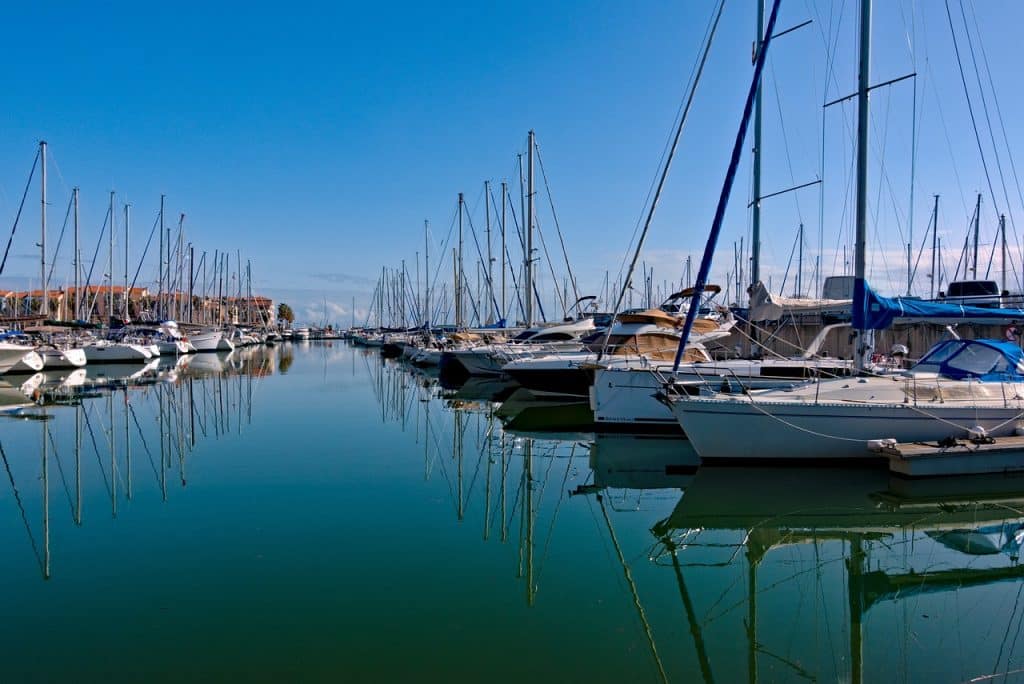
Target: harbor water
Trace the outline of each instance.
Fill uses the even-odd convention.
[[[1024,681],[1024,572],[1018,557],[1024,537],[1024,479],[1005,476],[912,482],[872,468],[701,468],[686,439],[568,432],[515,432],[500,413],[501,383],[444,388],[435,377],[341,341],[314,341],[199,355],[144,366],[90,366],[69,376],[45,376],[35,392],[38,405],[0,417],[0,528],[3,622],[0,631],[4,681],[588,681],[593,682]]]

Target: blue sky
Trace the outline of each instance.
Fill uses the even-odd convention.
[[[697,0],[676,3],[314,4],[271,11],[240,3],[151,6],[147,3],[23,3],[7,8],[0,34],[9,54],[0,142],[0,213],[6,240],[39,138],[50,142],[50,245],[54,245],[73,184],[81,187],[84,250],[91,255],[111,188],[133,205],[132,261],[137,261],[164,192],[170,215],[186,212],[186,235],[199,251],[237,250],[253,264],[254,288],[292,304],[302,317],[348,320],[353,296],[361,317],[382,264],[414,266],[425,219],[432,221],[435,262],[461,190],[480,225],[482,182],[512,180],[528,129],[536,130],[560,222],[581,290],[599,291],[607,270],[614,281],[639,217],[714,3]],[[764,201],[763,271],[778,291],[801,217],[805,225],[807,265],[821,255],[823,276],[842,270],[842,246],[850,242],[853,105],[830,108],[824,119],[825,153],[822,165],[822,102],[852,92],[855,82],[855,2],[788,0],[781,6],[780,29],[812,18],[815,23],[777,41],[770,54],[765,91],[764,193],[824,177],[823,186]],[[983,222],[990,243],[996,222],[960,81],[943,1],[875,2],[874,83],[917,71],[914,243],[924,236],[933,194],[942,194],[940,232],[946,245],[962,245],[975,191],[984,191]],[[645,256],[659,282],[679,279],[686,254],[700,258],[749,82],[754,3],[729,0]],[[909,217],[913,87],[910,80],[872,95],[872,279],[884,291],[899,292]],[[1018,2],[964,2],[979,62],[981,33],[1011,153],[1022,148],[1016,46],[1024,9]],[[37,276],[38,198],[34,188],[0,283],[21,287]],[[713,275],[720,281],[733,269],[733,242],[748,241],[750,168],[746,157],[736,185]],[[973,97],[999,206],[1024,228],[1024,215],[990,90],[987,102],[1010,202],[1004,200],[980,100]],[[970,87],[977,88],[956,0],[951,2]],[[550,244],[555,241],[546,196],[537,212]],[[67,246],[58,257],[58,272],[70,272]],[[155,257],[151,251],[142,277],[155,276]],[[832,57],[834,77],[825,92],[826,63]],[[951,246],[945,258],[951,274],[958,257]],[[927,281],[919,276],[915,290],[926,294]]]

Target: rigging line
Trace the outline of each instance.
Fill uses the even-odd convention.
[[[1021,189],[1021,184],[1018,177],[1010,144],[1007,137],[1005,125],[994,83],[989,66],[984,40],[979,40],[979,48],[982,55],[982,60],[991,91],[998,121],[999,121],[1004,143],[1007,151],[1007,155],[1022,208],[1024,206],[1024,193]],[[975,32],[980,36],[981,34],[973,4],[971,6],[975,28]]]
[[[33,176],[39,160],[40,154],[39,150],[37,149],[27,182],[20,202],[2,260],[0,260],[0,276],[3,273],[9,254],[14,236],[22,213],[29,189],[30,189]]]
[[[673,145],[674,136],[670,133],[665,142],[653,176],[632,232],[617,273],[617,279],[624,283],[623,270],[626,264],[626,256],[643,224],[644,215],[650,211],[650,203],[658,185],[659,171],[664,166],[666,158],[670,156]],[[717,23],[717,19],[720,15],[725,0],[720,0],[718,11],[713,10],[710,16],[702,40],[702,44],[708,43],[709,37]],[[702,69],[703,60],[696,56],[686,83],[685,91],[693,89],[694,77],[699,78],[699,73]],[[673,129],[679,125],[680,118],[686,116],[686,105],[682,100],[673,120]]]
[[[507,198],[507,200],[514,226],[519,237],[521,247],[524,255],[526,251],[526,246],[523,231],[518,220],[510,193]],[[543,308],[543,304],[535,281],[533,284],[533,294],[539,307],[542,321],[547,318]],[[520,298],[520,307],[521,311],[525,311],[523,308],[523,303]],[[509,267],[512,268],[511,259],[509,255]],[[517,286],[517,297],[519,297],[518,286]],[[513,272],[513,280],[515,283],[515,277]],[[531,293],[527,293],[528,298]],[[525,319],[525,313],[523,315]]]
[[[771,71],[773,88],[780,124],[780,126],[791,184],[795,186],[796,184],[788,138],[784,121],[779,84],[775,73],[774,64],[770,66]],[[800,223],[804,223],[798,193],[793,193],[796,208]],[[759,202],[763,197],[761,198],[753,198],[753,201]]]
[[[94,432],[92,428],[88,410],[83,410],[83,414],[86,420],[86,425],[89,432],[94,451],[97,458],[97,462],[108,494],[112,494],[111,487],[106,474],[99,451]]]
[[[134,289],[143,264],[147,255],[155,232],[159,224],[159,215],[158,215],[151,230],[138,266],[131,283],[130,289]],[[193,280],[191,284],[193,288],[195,284]],[[126,292],[125,297],[129,296]],[[200,266],[202,266],[202,262],[201,260]]]
[[[158,481],[159,481],[159,474],[153,460],[153,456],[146,440],[140,424],[133,406],[129,403],[128,405],[130,413],[138,432],[140,438],[148,457],[149,462]]]
[[[431,282],[430,290],[432,294],[436,287],[438,279],[442,268],[446,263],[448,245],[452,236],[457,218],[458,211],[457,207],[453,210],[448,232],[441,246],[441,255],[438,259],[435,268],[435,272]],[[428,228],[428,237],[430,232]]]
[[[577,444],[574,442],[571,447],[571,451],[569,456],[566,460],[566,470],[559,491],[559,497],[556,503],[552,516],[548,532],[543,547],[542,553],[538,563],[537,574],[538,583],[543,573],[549,553],[551,541],[560,508],[565,498],[566,490],[566,485],[572,466],[572,462]]]
[[[604,498],[599,494],[597,499],[616,553],[630,591],[635,609],[636,608],[655,663],[657,667],[662,680],[667,683],[669,681],[663,665],[657,650],[652,630],[648,621],[639,596],[636,585],[629,567],[620,547],[610,518],[604,503]]]
[[[69,505],[73,520],[75,517],[75,508],[73,500],[55,441],[47,423],[45,428],[47,437],[49,438],[49,442],[53,451],[56,464]]]
[[[102,243],[103,239],[111,214],[109,207],[105,213],[105,217],[92,259],[86,279],[86,293],[88,293],[94,268],[98,257],[98,252]],[[90,319],[93,308],[96,306],[97,298],[101,295],[98,289],[92,303],[88,308],[86,312],[86,320]]]
[[[12,491],[30,542],[33,553],[41,570],[45,567],[30,526],[23,502],[13,476],[5,450],[0,441],[0,454],[11,485]]]
[[[560,288],[558,288],[558,279],[554,268],[554,264],[550,256],[539,220],[535,218],[535,227],[541,243],[542,248],[552,279],[556,295],[556,300],[561,303],[564,317],[568,307],[563,294]]]
[[[493,283],[488,273],[488,269],[484,269],[484,279],[490,294],[490,299],[496,317],[500,317],[501,313],[498,306],[494,292]],[[484,260],[474,225],[472,220],[471,213],[467,211],[466,215],[474,245],[480,262],[484,264]],[[474,298],[470,297],[471,301]]]
[[[1000,212],[996,202],[996,196],[993,190],[989,171],[978,129],[973,105],[968,87],[962,62],[955,30],[949,5],[949,0],[944,0],[947,17],[965,97],[967,103],[975,139],[984,170],[990,196],[997,216]]]
[[[572,270],[566,248],[563,236],[558,219],[541,153],[540,146],[535,139],[535,148],[540,169],[546,193],[549,203],[553,219],[560,243],[570,282],[572,286],[575,300],[579,300],[580,296],[575,275]]]
[[[523,305],[510,253],[508,252],[507,241],[507,234],[503,246],[506,258],[506,267],[510,273],[517,300],[519,307],[520,313],[525,319],[525,313],[523,313]],[[496,208],[497,204],[495,199],[492,185],[490,190],[491,200],[491,206]],[[501,317],[507,317],[507,312],[501,311]],[[506,191],[506,199],[511,206],[511,202],[508,198],[508,194]]]
[[[51,281],[67,226],[73,203],[73,195],[69,200],[63,223],[50,265],[50,269],[47,275],[46,281],[41,288],[44,295],[48,288]]]
[[[1016,239],[1017,235],[1013,213],[1010,208],[1010,203],[1001,161],[991,122],[985,90],[982,83],[974,48],[973,41],[968,24],[962,0],[959,3],[965,31],[965,35],[970,53],[981,100],[984,115],[989,134],[998,173],[1007,207],[1007,211]]]
[[[615,306],[612,311],[612,320],[618,315],[632,278],[666,181],[699,84],[717,29],[724,7],[725,0],[720,0],[708,32],[696,70],[690,83],[690,87],[674,134],[669,152],[664,161],[653,198],[650,203],[640,236],[627,271],[624,275]],[[609,325],[605,334],[601,349],[598,355],[599,360],[606,350],[609,342],[613,326]],[[697,303],[690,308],[696,311]]]

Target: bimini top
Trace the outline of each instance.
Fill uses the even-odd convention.
[[[983,339],[970,340],[962,339],[938,342],[910,371],[936,373],[949,378],[958,380],[972,378],[984,381],[998,381],[1003,380],[1024,381],[1024,352],[1014,343],[999,340]]]

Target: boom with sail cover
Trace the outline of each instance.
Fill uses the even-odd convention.
[[[868,330],[879,330],[889,328],[896,319],[917,319],[939,324],[946,324],[962,322],[989,323],[1024,321],[1024,309],[990,308],[949,303],[932,302],[898,297],[892,298],[880,296],[870,288],[866,281],[858,279],[855,284],[852,318],[853,328]]]

